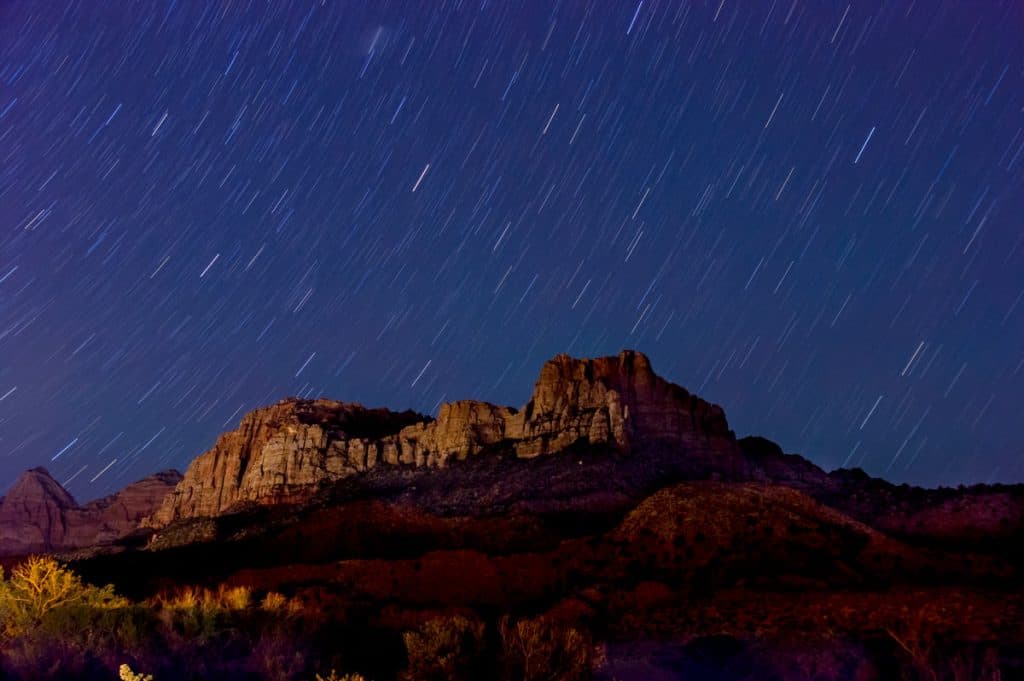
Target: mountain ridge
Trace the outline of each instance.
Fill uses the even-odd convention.
[[[350,498],[382,498],[445,514],[471,514],[519,510],[527,513],[621,511],[669,483],[706,479],[783,485],[796,489],[869,525],[900,536],[917,536],[937,541],[970,539],[978,531],[989,539],[1013,535],[1024,516],[1024,495],[1015,486],[1006,490],[976,486],[964,490],[930,491],[888,483],[855,470],[829,473],[799,455],[784,453],[778,445],[757,435],[738,439],[728,425],[723,409],[658,376],[643,353],[625,349],[617,355],[585,360],[560,354],[544,363],[529,400],[520,408],[464,399],[443,404],[436,418],[408,410],[400,412],[326,399],[287,398],[244,414],[237,429],[222,434],[212,448],[194,459],[183,475],[175,471],[156,474],[103,499],[80,505],[41,467],[25,473],[0,503],[0,554],[71,551],[95,544],[110,544],[136,533],[159,533],[164,544],[174,535],[190,541],[210,531],[163,532],[170,525],[229,515],[249,507],[308,504],[325,495],[335,504]]]
[[[36,467],[22,474],[4,497],[0,497],[0,555],[18,555],[56,552],[116,541],[136,530],[142,519],[153,512],[157,503],[181,480],[181,474],[172,470],[158,472],[133,483],[110,495],[81,504],[56,481],[45,467]]]
[[[746,465],[722,409],[655,375],[646,355],[626,349],[615,356],[578,360],[562,353],[543,364],[531,398],[521,409],[472,400],[461,400],[443,404],[436,419],[427,417],[412,421],[414,412],[397,413],[327,400],[285,400],[245,415],[238,429],[222,435],[212,449],[191,462],[181,483],[146,524],[158,528],[178,519],[219,515],[239,502],[282,503],[308,497],[312,488],[381,466],[445,468],[450,460],[464,460],[503,446],[517,458],[528,459],[560,452],[580,442],[624,452],[683,446],[692,465],[719,472],[738,473]],[[363,437],[361,421],[371,418],[379,422],[373,437]]]

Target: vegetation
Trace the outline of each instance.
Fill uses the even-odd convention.
[[[398,678],[404,681],[458,681],[483,678],[523,681],[584,681],[606,662],[606,649],[586,626],[588,606],[568,601],[548,611],[526,616],[435,611],[393,610],[390,625],[368,624],[367,612],[380,613],[378,603],[360,604],[366,610],[354,612],[274,592],[258,592],[244,586],[184,587],[137,603],[118,596],[111,587],[90,586],[64,564],[49,558],[29,558],[0,580],[0,679],[77,679],[148,681],[170,679],[300,681],[361,681]],[[739,590],[716,595],[712,602],[678,598],[666,584],[648,581],[633,587],[618,583],[606,594],[591,593],[626,631],[642,640],[682,640],[678,654],[696,659],[717,655],[722,649],[777,678],[901,678],[907,681],[1000,680],[1000,650],[994,642],[1007,639],[1015,616],[997,599],[959,591],[801,595]],[[787,632],[816,629],[818,640],[786,641]],[[326,669],[360,670],[360,674],[321,673]],[[323,611],[342,612],[336,620],[325,619]]]
[[[408,664],[405,676],[410,681],[470,681],[481,677],[483,673],[481,667],[484,654],[484,636],[485,626],[482,622],[461,616],[433,618],[414,631],[406,632],[403,637],[407,653]]]
[[[564,625],[546,617],[513,621],[507,616],[500,622],[505,678],[509,681],[517,680],[528,681],[573,681],[588,678],[591,671],[591,660],[593,648],[588,636],[576,627]]]
[[[905,677],[927,681],[997,681],[1001,678],[998,653],[993,646],[969,646],[957,645],[953,640],[949,618],[940,603],[929,603],[920,607],[904,611],[885,626],[886,635],[896,644]]]
[[[153,676],[149,674],[138,673],[134,672],[128,664],[122,664],[119,669],[119,678],[123,681],[153,681]]]
[[[86,583],[63,564],[49,557],[31,557],[13,568],[8,578],[0,580],[0,674],[16,678],[82,678],[109,679],[115,676],[133,681],[150,681],[154,678],[235,678],[241,673],[259,678],[289,681],[310,673],[309,665],[318,659],[304,646],[310,623],[296,600],[271,592],[258,599],[246,587],[223,587],[216,589],[187,588],[136,604],[116,594],[112,586],[97,587]],[[138,674],[131,667],[137,665],[154,673]]]
[[[127,601],[115,595],[111,585],[101,588],[84,584],[78,576],[54,559],[47,557],[32,556],[14,568],[9,579],[4,580],[2,568],[0,571],[0,619],[3,636],[10,638],[32,632],[38,629],[50,613],[75,608],[108,609],[127,607]]]
[[[322,676],[319,674],[316,675],[316,681],[367,681],[360,674],[347,674],[339,677],[333,669],[327,677]]]

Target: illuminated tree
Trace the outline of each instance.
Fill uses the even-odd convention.
[[[127,602],[115,594],[111,585],[100,588],[83,583],[79,576],[53,558],[34,555],[14,568],[6,581],[0,571],[0,628],[6,636],[16,636],[37,628],[47,614],[61,608],[77,605],[98,608],[114,608],[127,606]]]

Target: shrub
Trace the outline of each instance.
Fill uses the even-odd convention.
[[[589,636],[577,628],[560,623],[543,616],[533,619],[525,619],[514,622],[506,615],[499,625],[501,639],[505,678],[526,681],[570,681],[589,678],[593,651]]]
[[[301,614],[303,610],[302,602],[296,598],[289,598],[277,592],[268,592],[264,597],[260,603],[260,608],[264,611],[280,615],[293,616]]]
[[[268,592],[262,600],[260,608],[269,612],[278,612],[284,610],[288,602],[286,597],[279,593],[275,592]]]
[[[406,632],[403,637],[407,652],[408,666],[405,677],[411,681],[460,681],[480,678],[479,669],[483,645],[484,623],[461,616],[433,618],[414,631]]]
[[[0,571],[0,616],[5,636],[18,636],[36,629],[50,613],[73,606],[80,606],[92,609],[109,609],[126,607],[129,603],[115,594],[111,585],[100,588],[83,583],[78,575],[51,557],[32,556],[14,568],[9,579],[3,580]]]
[[[122,664],[119,669],[119,678],[123,681],[153,681],[153,676],[149,674],[138,673],[134,672],[128,664]]]
[[[327,677],[322,676],[319,674],[316,675],[316,681],[366,681],[363,676],[356,674],[348,674],[338,677],[333,669]]]
[[[117,608],[99,608],[88,605],[72,604],[51,611],[45,615],[32,636],[40,641],[59,642],[63,647],[99,654],[103,651],[114,651],[123,652],[144,650],[158,634],[159,623],[154,613],[144,606],[131,605]]]
[[[247,587],[241,586],[230,588],[221,587],[218,593],[218,601],[225,609],[232,610],[245,610],[251,605],[251,590]]]

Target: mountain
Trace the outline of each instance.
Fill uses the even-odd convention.
[[[602,447],[622,453],[685,451],[685,459],[677,456],[694,478],[715,475],[743,477],[748,466],[720,407],[708,403],[656,375],[646,355],[627,350],[615,357],[579,360],[561,354],[544,364],[530,400],[520,409],[467,400],[444,404],[436,420],[408,412],[398,413],[327,400],[287,400],[245,415],[239,428],[220,437],[212,449],[191,463],[181,483],[146,524],[159,528],[175,520],[219,515],[243,503],[271,504],[308,499],[322,486],[378,468],[446,468],[450,462],[501,455],[530,460],[584,445]]]
[[[42,469],[26,472],[0,505],[0,543],[8,554],[59,550],[87,583],[108,584],[135,601],[152,640],[98,644],[92,635],[85,637],[93,678],[109,678],[113,662],[134,659],[157,678],[309,678],[331,668],[361,671],[367,678],[527,678],[510,662],[526,643],[507,629],[512,620],[546,662],[566,661],[549,629],[585,641],[585,674],[544,678],[649,679],[703,678],[746,679],[999,678],[1024,673],[1024,485],[923,489],[872,478],[858,469],[829,472],[761,437],[735,438],[722,409],[659,377],[641,352],[588,360],[559,355],[544,364],[529,400],[519,408],[466,400],[443,405],[436,418],[324,399],[287,399],[250,413],[180,474],[167,472],[81,507]],[[458,620],[479,623],[480,673],[418,677],[407,664],[408,631],[435,632],[436,660],[467,642],[445,628]],[[241,593],[235,606],[211,604]],[[0,655],[0,671],[17,660]]]
[[[73,497],[42,467],[24,472],[0,502],[0,555],[20,555],[64,551],[95,545],[108,544],[124,537],[138,529],[141,520],[155,512],[166,495],[181,481],[181,474],[175,471],[161,472],[134,483],[114,494],[79,506]]]
[[[583,360],[561,354],[544,363],[530,398],[520,409],[467,399],[441,405],[437,419],[410,411],[400,412],[325,399],[287,399],[245,415],[237,429],[220,436],[214,446],[191,463],[182,478],[175,472],[160,473],[107,498],[80,507],[42,468],[25,473],[0,507],[0,554],[69,550],[92,544],[107,544],[138,529],[156,533],[163,546],[215,536],[217,520],[251,508],[324,502],[335,505],[358,497],[412,506],[443,515],[478,515],[482,513],[623,513],[663,486],[685,480],[755,481],[793,488],[876,529],[914,541],[992,543],[1016,537],[1024,526],[1024,498],[1019,487],[976,486],[960,490],[927,490],[891,484],[856,471],[826,472],[801,456],[784,453],[775,443],[760,437],[735,438],[722,409],[657,376],[645,354],[627,350],[614,356]]]

